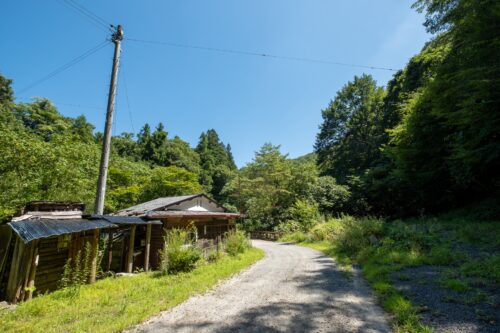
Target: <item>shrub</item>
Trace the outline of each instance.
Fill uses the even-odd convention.
[[[349,216],[343,216],[341,220],[342,227],[338,230],[341,231],[336,235],[334,237],[339,250],[340,251],[351,256],[355,256],[365,248],[370,245],[370,237],[380,237],[383,233],[383,228],[384,226],[383,221],[373,218],[356,219]]]
[[[341,220],[337,219],[331,219],[327,221],[316,225],[308,232],[307,238],[311,241],[315,241],[332,240],[335,235],[339,233],[342,227]]]
[[[218,260],[222,257],[222,253],[221,251],[213,250],[214,251],[210,251],[207,256],[207,261],[210,262],[214,262]]]
[[[164,274],[174,274],[180,272],[186,272],[194,269],[201,256],[200,251],[195,247],[194,247],[190,238],[189,231],[177,229],[169,230],[165,238],[165,249],[161,253],[161,269]]]
[[[318,206],[316,203],[312,203],[304,200],[296,200],[293,206],[289,209],[289,213],[292,218],[292,220],[297,222],[299,226],[300,230],[306,232],[312,228],[318,221],[319,216],[318,211]]]
[[[244,252],[251,247],[250,241],[243,231],[239,230],[231,230],[225,233],[224,244],[225,250],[229,255],[234,256]]]
[[[305,234],[301,231],[298,231],[282,236],[279,240],[283,242],[291,242],[298,243],[306,241],[307,238]]]
[[[301,225],[296,221],[292,220],[286,220],[288,221],[284,222],[281,223],[277,226],[276,231],[285,232],[283,233],[287,234],[293,233],[300,230],[301,229]]]

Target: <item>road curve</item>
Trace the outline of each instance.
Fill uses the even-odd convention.
[[[245,271],[224,282],[206,294],[196,296],[132,329],[131,332],[215,332],[219,333],[248,332],[391,332],[384,312],[376,303],[370,289],[356,272],[351,278],[343,274],[332,259],[315,250],[289,244],[260,241],[253,241],[253,245],[267,252],[264,258]]]

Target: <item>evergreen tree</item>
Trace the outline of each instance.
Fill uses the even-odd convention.
[[[201,134],[196,150],[200,159],[200,182],[208,193],[215,199],[223,202],[227,199],[223,193],[223,189],[232,176],[236,168],[230,146],[223,143],[214,129],[210,129],[205,133]]]

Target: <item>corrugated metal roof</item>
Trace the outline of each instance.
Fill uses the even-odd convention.
[[[104,215],[92,215],[91,218],[94,219],[102,219],[115,224],[157,224],[161,226],[162,222],[158,220],[146,220],[136,216],[126,216]]]
[[[138,215],[143,214],[148,211],[156,210],[162,208],[203,195],[204,194],[197,194],[193,195],[187,195],[183,196],[167,197],[159,198],[143,203],[121,210],[116,215]]]
[[[63,220],[47,219],[40,218],[42,219],[28,219],[17,221],[7,223],[20,238],[26,243],[36,239],[46,238],[56,236],[73,233],[91,230],[107,228],[115,228],[115,225],[105,220],[99,219],[90,220],[84,219],[65,219]]]

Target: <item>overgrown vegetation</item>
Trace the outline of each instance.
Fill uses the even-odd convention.
[[[413,304],[410,299],[394,286],[395,279],[406,280],[411,278],[404,273],[407,268],[428,267],[449,267],[441,273],[437,287],[443,287],[458,293],[471,292],[466,304],[474,304],[495,297],[495,290],[500,281],[500,255],[498,251],[500,244],[498,237],[481,237],[481,235],[497,235],[500,231],[499,223],[464,219],[458,215],[448,214],[447,217],[388,221],[374,218],[356,218],[349,216],[321,221],[308,232],[294,233],[285,236],[282,240],[299,242],[303,245],[314,248],[334,257],[348,271],[353,264],[361,264],[364,275],[378,295],[385,309],[394,314],[394,326],[397,332],[431,332],[430,328],[421,323],[420,306]],[[474,252],[470,247],[481,249],[485,252]]]
[[[161,271],[165,274],[174,274],[180,272],[188,272],[195,268],[196,264],[201,258],[201,253],[194,245],[193,238],[189,230],[177,229],[172,229],[167,232],[165,238],[165,250],[161,252]]]
[[[497,32],[500,28],[500,2],[492,0],[418,0],[413,7],[426,13],[426,27],[434,37],[419,54],[410,59],[406,67],[395,74],[384,91],[369,75],[356,76],[341,89],[323,113],[323,121],[315,146],[321,172],[335,178],[339,184],[348,186],[351,192],[348,213],[360,215],[369,214],[399,216],[408,216],[440,212],[466,205],[490,202],[485,212],[491,219],[499,216],[499,196],[500,139],[497,134],[500,130],[499,106],[500,96],[500,38]]]
[[[161,265],[160,269],[163,274],[176,274],[180,272],[188,272],[194,269],[199,264],[204,262],[200,259],[205,259],[209,262],[213,262],[218,260],[225,254],[232,256],[237,256],[244,253],[252,247],[251,243],[247,235],[242,230],[231,230],[225,233],[223,238],[221,244],[211,246],[212,248],[204,257],[201,250],[197,246],[195,239],[195,229],[173,229],[167,231],[165,238],[165,250],[160,253],[161,261]]]
[[[232,230],[225,233],[224,242],[224,248],[227,253],[232,256],[237,256],[235,255],[241,254],[248,250],[252,246],[248,237],[243,231],[239,230]]]
[[[191,272],[172,275],[160,275],[156,273],[142,273],[132,277],[120,278],[108,278],[101,280],[94,284],[81,286],[80,291],[76,296],[68,289],[60,290],[50,294],[40,296],[28,302],[21,303],[13,312],[0,311],[0,325],[2,332],[117,332],[143,321],[155,314],[179,304],[194,294],[203,293],[221,280],[229,277],[263,257],[263,251],[253,248],[238,256],[225,256],[213,263],[198,266]]]
[[[59,285],[60,288],[79,288],[80,286],[88,283],[91,271],[92,259],[93,252],[91,246],[91,245],[88,241],[84,247],[83,252],[79,250],[75,257],[74,262],[70,257],[66,262],[62,276]]]
[[[11,81],[0,75],[0,176],[0,222],[14,215],[30,200],[68,200],[85,202],[88,210],[92,212],[99,163],[102,134],[98,132],[94,134],[94,126],[88,123],[85,117],[70,118],[61,115],[55,105],[46,99],[38,98],[30,103],[15,103]],[[170,139],[161,122],[152,133],[148,123],[143,127],[135,140],[133,133],[126,133],[113,137],[105,211],[113,211],[159,197],[207,192],[220,200],[219,192],[235,169],[234,162],[229,145],[223,145],[214,129],[202,134],[198,148],[193,150],[189,144],[177,137]]]

